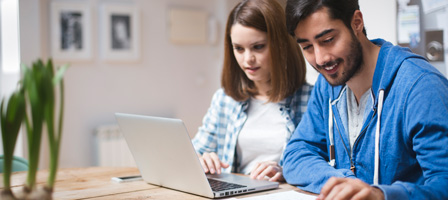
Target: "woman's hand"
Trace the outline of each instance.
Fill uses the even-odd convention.
[[[221,162],[216,153],[213,152],[209,153],[205,152],[207,153],[203,153],[202,155],[198,154],[198,156],[205,173],[216,174],[214,173],[220,174],[221,172],[221,168],[225,168],[229,167],[229,164]]]
[[[282,171],[282,167],[276,162],[272,161],[265,161],[257,164],[251,172],[249,176],[253,179],[257,179],[262,180],[265,176],[269,177],[269,181],[284,182],[285,182]]]

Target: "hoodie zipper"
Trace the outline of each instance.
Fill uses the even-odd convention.
[[[356,177],[356,168],[353,161],[353,148],[350,148],[350,153],[344,141],[342,141],[342,142],[347,153],[348,155],[349,153],[350,165],[350,169],[355,175]],[[368,124],[360,133],[360,134],[355,141],[353,147],[356,145],[360,137],[361,136],[365,133],[367,129],[370,125],[373,119],[376,114],[376,110],[374,110],[374,112],[368,123]],[[339,134],[340,138],[342,138],[342,133],[341,135],[340,131],[338,127],[338,125],[336,122],[336,127]],[[336,121],[334,114],[333,117],[334,121]]]
[[[359,135],[356,139],[353,145],[353,148],[350,149],[350,159],[351,165],[350,170],[351,168],[352,172],[356,174],[355,172],[356,168],[353,162],[352,163],[353,153],[353,149],[356,145],[359,140],[360,137],[365,133],[367,129],[370,125],[373,119],[376,114],[376,110],[374,110],[374,112],[368,123],[368,125],[361,131]]]

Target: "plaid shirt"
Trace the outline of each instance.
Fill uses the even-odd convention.
[[[231,166],[222,170],[225,172],[238,172],[238,163],[236,163],[236,147],[238,135],[244,124],[247,118],[247,112],[250,100],[239,102],[230,97],[225,94],[223,89],[219,89],[213,96],[211,105],[203,119],[203,123],[198,132],[192,141],[195,148],[198,153],[202,154],[205,152],[215,152],[223,163],[227,163]],[[301,89],[297,90],[293,95],[288,97],[283,102],[279,103],[280,107],[281,115],[287,119],[286,127],[288,135],[285,141],[285,146],[291,136],[306,110],[309,97],[313,87],[307,84],[304,84]],[[283,161],[282,159],[279,164],[282,165]]]

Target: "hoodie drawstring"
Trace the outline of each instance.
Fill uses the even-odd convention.
[[[381,115],[383,107],[384,95],[384,90],[380,90],[379,93],[378,104],[378,108],[377,123],[375,137],[375,159],[374,174],[373,181],[374,185],[378,185],[379,181],[379,142],[380,138],[379,135],[380,135]]]
[[[333,113],[332,108],[331,99],[329,99],[329,133],[330,147],[329,151],[330,157],[329,165],[333,167],[335,166],[335,155],[334,142],[333,125]]]

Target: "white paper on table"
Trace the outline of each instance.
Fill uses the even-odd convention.
[[[291,190],[289,191],[281,192],[264,195],[257,196],[244,198],[239,198],[237,199],[250,200],[270,200],[274,199],[291,200],[314,200],[318,197],[315,196],[302,193],[294,191],[295,190]]]

